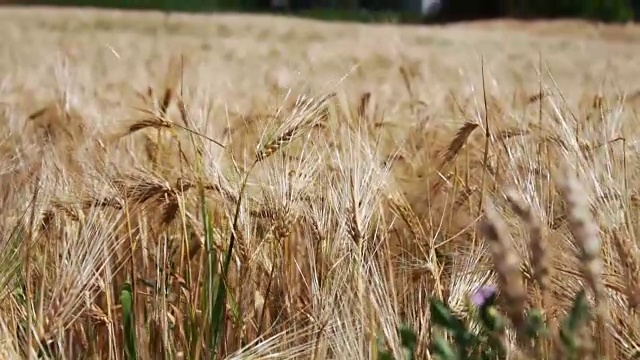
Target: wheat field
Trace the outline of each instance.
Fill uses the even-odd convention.
[[[576,293],[584,286],[599,313],[580,345],[584,358],[629,359],[640,355],[640,262],[636,232],[640,230],[640,150],[637,112],[640,105],[640,28],[629,25],[597,25],[579,21],[533,22],[498,21],[438,26],[359,25],[250,15],[194,15],[66,9],[0,7],[0,117],[2,129],[0,184],[0,325],[2,358],[111,359],[375,359],[384,351],[403,358],[397,325],[410,324],[417,336],[415,359],[431,359],[429,343],[434,335],[428,299],[440,298],[462,317],[470,312],[469,297],[482,286],[497,285],[500,305],[517,326],[522,309],[540,305],[552,325],[566,314]],[[503,334],[511,359],[533,357],[517,340],[517,329]],[[534,358],[557,358],[550,341]]]

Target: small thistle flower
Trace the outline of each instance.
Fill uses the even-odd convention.
[[[476,292],[472,294],[471,298],[471,302],[477,307],[481,307],[485,306],[490,299],[496,294],[496,290],[494,286],[490,285],[486,285],[479,288]]]

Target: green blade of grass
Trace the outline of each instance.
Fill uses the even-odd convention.
[[[135,321],[133,309],[133,297],[131,284],[127,282],[122,287],[120,298],[120,302],[122,307],[123,319],[123,325],[125,348],[125,359],[137,359],[136,338],[135,325]]]
[[[202,303],[203,309],[202,313],[205,314],[203,321],[204,328],[201,336],[207,336],[206,341],[206,346],[211,356],[215,356],[217,342],[221,319],[218,318],[215,311],[215,306],[217,298],[217,288],[220,286],[217,274],[217,255],[215,251],[214,242],[213,226],[208,209],[206,207],[204,188],[200,187],[200,199],[201,211],[203,219],[203,226],[205,242],[206,256],[206,275],[205,290],[203,294],[204,297]]]
[[[217,344],[223,323],[227,291],[226,286],[226,281],[230,260],[230,254],[232,250],[232,244],[230,244],[220,276],[214,273],[216,269],[214,267],[210,267],[211,272],[210,275],[211,284],[216,286],[211,286],[211,296],[210,298],[212,302],[211,311],[211,336],[210,351],[215,357]],[[208,263],[215,264],[215,258],[213,252],[213,230],[209,222],[206,239],[208,251],[208,258],[211,259]]]
[[[218,336],[221,328],[226,303],[226,297],[227,293],[226,289],[227,277],[236,238],[236,233],[238,230],[238,223],[244,190],[247,184],[250,173],[257,163],[259,161],[255,160],[245,174],[239,193],[238,202],[236,205],[230,237],[228,248],[225,257],[221,277],[215,298],[211,320],[213,330],[213,346],[209,349],[215,349],[217,345]],[[201,197],[204,203],[204,191],[202,191]]]

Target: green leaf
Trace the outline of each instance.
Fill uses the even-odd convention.
[[[414,330],[405,324],[400,327],[399,331],[401,343],[403,347],[407,350],[407,357],[406,355],[407,360],[413,360],[417,343],[417,336]]]
[[[377,358],[380,360],[394,360],[392,355],[390,351],[386,348],[385,343],[383,338],[383,334],[379,331],[377,337],[377,342],[376,346],[377,354]]]
[[[591,318],[591,311],[585,291],[583,289],[577,294],[570,312],[563,322],[560,331],[560,337],[565,347],[571,352],[575,351],[577,347],[576,334],[582,326],[589,322]]]
[[[431,347],[431,351],[435,357],[441,360],[461,360],[460,356],[456,353],[446,341],[445,339],[440,336],[436,336],[436,337]]]
[[[591,311],[586,294],[587,293],[583,290],[576,295],[573,306],[569,315],[565,322],[565,326],[566,326],[568,330],[574,331],[589,321],[591,316],[590,311]]]
[[[123,325],[125,348],[125,357],[130,360],[137,359],[136,339],[135,322],[135,318],[133,308],[133,297],[131,284],[126,281],[123,285],[120,296],[120,302],[122,307],[123,317]]]
[[[388,351],[384,350],[386,351],[383,351],[379,352],[378,357],[379,360],[394,360],[392,354]]]
[[[501,334],[495,333],[491,333],[485,341],[483,341],[482,348],[483,346],[482,357],[485,359],[501,359],[505,358],[507,351],[504,346],[501,336]]]
[[[498,332],[503,330],[506,326],[506,321],[504,317],[498,311],[495,306],[483,306],[480,311],[480,315],[481,323],[487,331],[492,332]]]
[[[549,332],[544,321],[544,317],[542,313],[539,309],[533,309],[528,312],[526,323],[526,328],[527,336],[531,339],[537,339],[540,337],[548,336]]]
[[[457,318],[453,315],[447,305],[435,298],[430,298],[430,308],[431,320],[434,324],[442,327],[452,332],[457,334],[461,333],[466,332],[464,324]]]
[[[215,251],[213,227],[206,204],[204,190],[200,189],[200,202],[201,212],[203,219],[203,225],[206,255],[206,265],[205,269],[206,273],[205,291],[201,294],[203,295],[202,303],[204,307],[202,313],[207,315],[203,322],[208,331],[204,332],[209,334],[209,337],[206,339],[207,347],[213,357],[217,346],[218,335],[217,320],[214,311],[216,300],[216,290],[219,286],[219,279],[217,275],[217,255]]]

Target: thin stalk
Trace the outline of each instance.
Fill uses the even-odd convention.
[[[213,312],[218,317],[218,321],[214,322],[214,336],[212,349],[214,350],[214,357],[217,355],[215,351],[217,344],[223,312],[226,304],[226,288],[228,271],[233,251],[235,244],[239,218],[243,196],[248,180],[249,175],[258,162],[258,159],[255,159],[245,174],[238,196],[238,202],[236,206],[229,242],[229,246],[225,257],[221,276],[219,279]]]
[[[485,112],[484,116],[485,136],[484,148],[483,161],[483,166],[481,178],[481,194],[478,207],[478,213],[482,213],[483,204],[483,200],[485,196],[485,187],[487,167],[488,163],[489,151],[490,134],[488,110],[487,100],[485,79],[484,64],[484,56],[482,56],[481,61],[481,65],[482,83],[484,104]]]
[[[34,319],[32,309],[33,309],[31,297],[33,293],[31,287],[31,251],[33,244],[33,232],[35,224],[36,210],[36,203],[40,189],[40,183],[41,179],[39,175],[36,177],[35,188],[31,201],[31,208],[26,248],[26,257],[25,261],[26,271],[26,299],[27,305],[28,327],[27,335],[28,353],[28,358],[31,359],[33,355],[32,348],[33,350],[33,336],[32,332]]]

